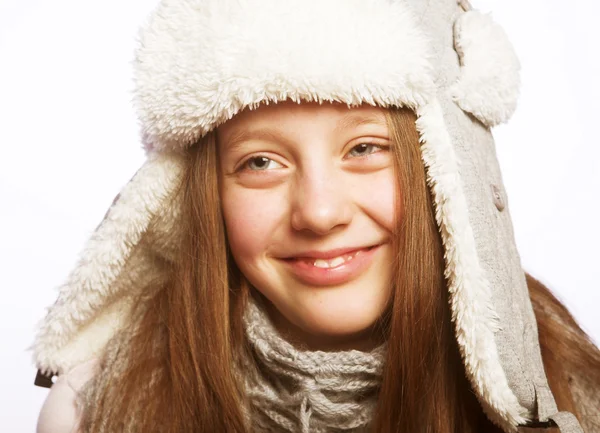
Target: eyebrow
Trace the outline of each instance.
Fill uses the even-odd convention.
[[[280,131],[272,129],[265,128],[263,129],[253,129],[234,132],[228,141],[227,149],[231,151],[236,150],[245,142],[254,139],[269,141],[275,141],[286,142],[290,141]],[[339,133],[346,129],[356,128],[365,125],[375,125],[387,127],[387,122],[385,118],[382,119],[381,116],[353,114],[348,114],[338,121],[333,133]]]
[[[281,141],[285,142],[290,141],[285,136],[276,130],[268,129],[263,129],[245,130],[234,132],[228,141],[227,148],[230,152],[239,149],[244,142],[254,139],[269,141]]]
[[[372,124],[375,125],[387,127],[387,123],[386,119],[380,116],[370,115],[352,114],[348,114],[339,121],[337,126],[334,131],[337,133],[345,129],[355,128],[359,126]]]

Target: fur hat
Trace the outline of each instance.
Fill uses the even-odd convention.
[[[108,340],[122,327],[134,294],[150,280],[166,277],[154,258],[174,258],[181,234],[176,223],[179,211],[175,189],[182,172],[184,149],[246,107],[280,101],[334,101],[353,106],[364,103],[384,107],[410,107],[417,115],[417,126],[422,142],[422,160],[426,169],[445,252],[445,270],[456,337],[469,381],[487,415],[507,432],[530,422],[555,421],[565,433],[582,431],[572,414],[558,412],[543,369],[535,319],[513,234],[512,225],[490,128],[509,119],[515,109],[519,90],[519,62],[503,30],[487,16],[471,9],[465,1],[435,0],[162,0],[141,33],[136,59],[136,102],[147,160],[118,196],[86,245],[77,264],[42,323],[34,345],[34,359],[42,374],[55,375],[100,354]]]

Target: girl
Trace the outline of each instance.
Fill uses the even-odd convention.
[[[489,128],[511,117],[518,91],[518,63],[504,33],[490,19],[453,0],[163,0],[143,31],[136,59],[136,98],[148,160],[118,196],[90,240],[80,260],[41,327],[34,347],[39,382],[58,375],[39,418],[39,432],[284,432],[496,432],[559,427],[562,433],[597,432],[600,382],[600,353],[548,290],[523,273],[515,247],[509,213]]]

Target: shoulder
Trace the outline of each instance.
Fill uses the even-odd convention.
[[[76,402],[76,396],[79,391],[94,375],[97,369],[98,359],[92,359],[88,361],[78,365],[63,375],[58,376],[57,381],[53,384],[40,412],[37,425],[37,433],[76,433],[78,430],[79,418],[79,412]]]

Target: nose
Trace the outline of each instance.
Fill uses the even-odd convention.
[[[292,201],[291,224],[294,229],[300,231],[307,230],[320,235],[324,235],[335,229],[349,224],[352,219],[352,205],[350,191],[344,187],[343,175],[335,173],[335,169],[314,168],[309,172],[303,173],[295,183],[291,192]]]

